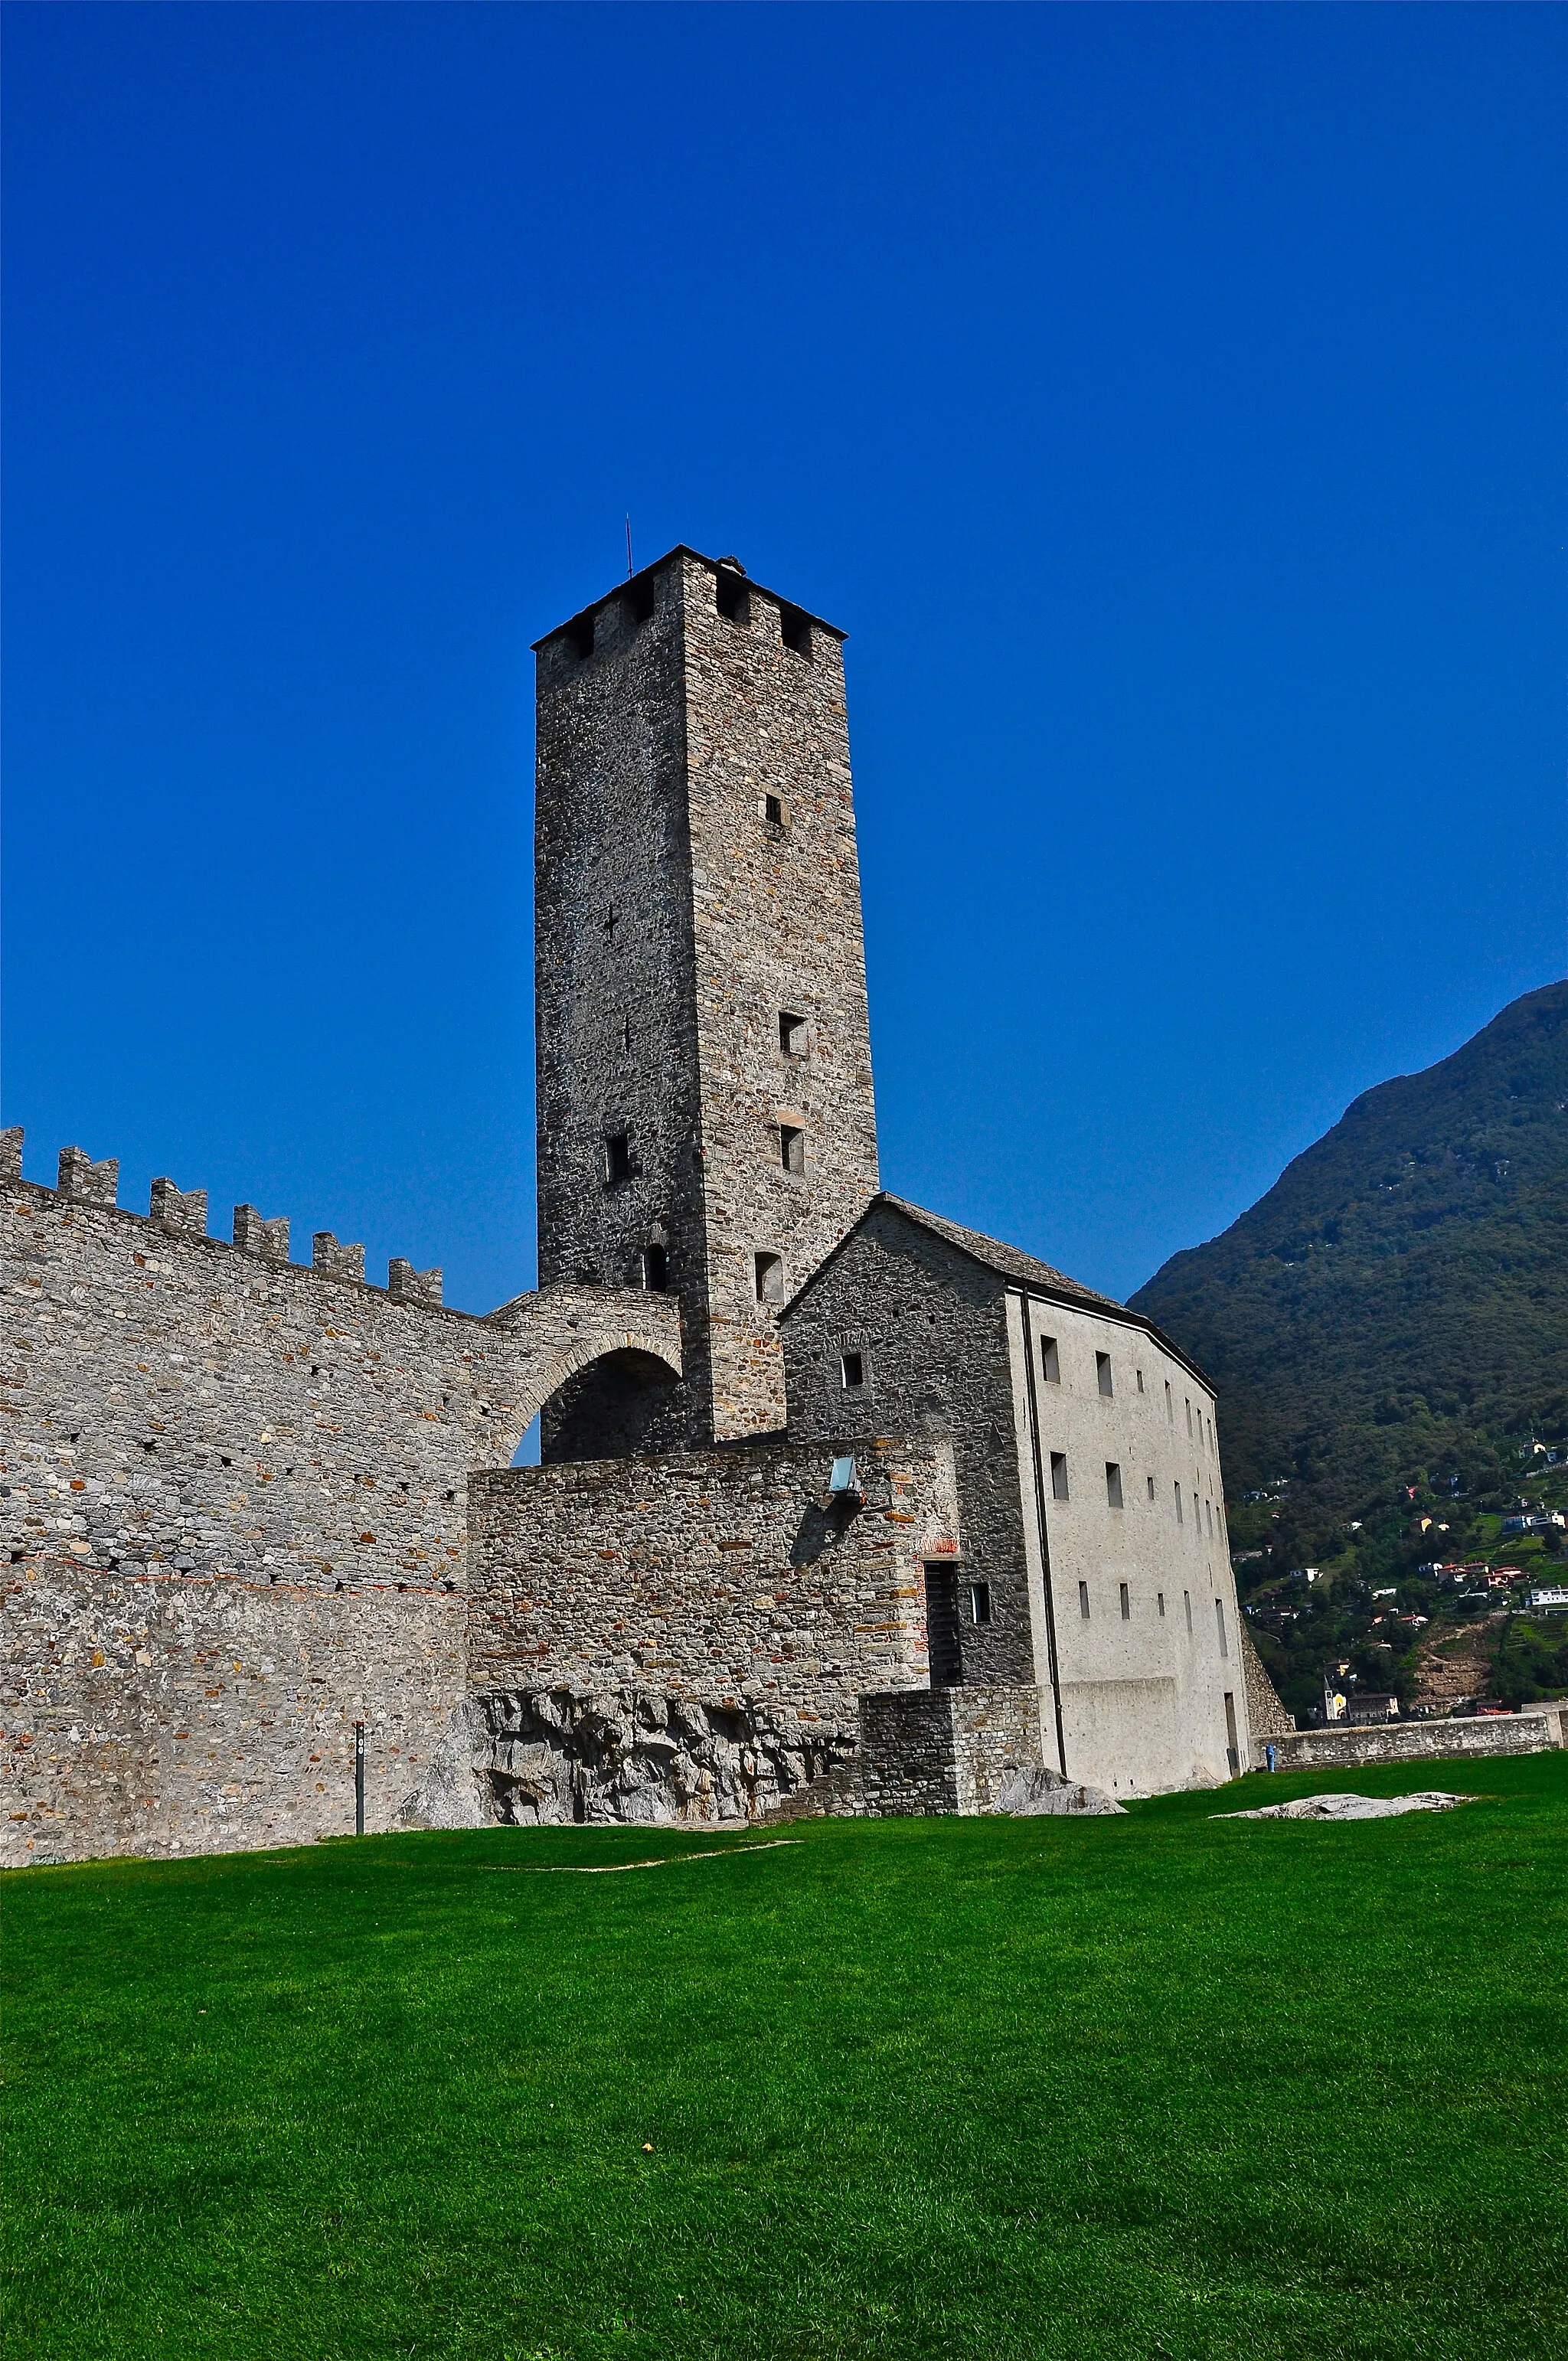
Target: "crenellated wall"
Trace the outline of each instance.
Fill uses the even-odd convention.
[[[56,1190],[21,1178],[21,1132],[0,1133],[0,1536],[6,1573],[0,1658],[0,1737],[14,1794],[0,1828],[0,1860],[68,1851],[254,1844],[342,1829],[342,1783],[314,1758],[339,1761],[356,1718],[391,1732],[377,1753],[388,1817],[418,1779],[394,1767],[411,1750],[422,1761],[462,1697],[470,1469],[507,1465],[541,1403],[573,1373],[609,1355],[676,1382],[680,1367],[678,1310],[672,1299],[584,1288],[524,1296],[482,1318],[440,1306],[440,1274],[394,1263],[385,1290],[364,1282],[362,1249],[321,1233],[309,1268],[288,1261],[288,1223],[236,1208],[233,1245],[205,1235],[206,1193],[156,1181],[147,1216],[117,1207],[117,1166],[64,1150]],[[213,1794],[200,1808],[190,1801],[204,1778]]]

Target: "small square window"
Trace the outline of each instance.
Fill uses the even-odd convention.
[[[787,1056],[798,1058],[806,1055],[808,1044],[807,1020],[798,1013],[780,1011],[778,1020],[779,1041],[781,1051]]]
[[[716,576],[716,602],[718,614],[742,627],[750,626],[750,591],[744,577],[733,568],[722,566]]]
[[[809,618],[801,610],[791,606],[780,604],[781,638],[784,646],[809,660],[813,655],[811,623]]]
[[[1121,1468],[1119,1463],[1105,1463],[1106,1489],[1108,1507],[1119,1510],[1124,1505]]]
[[[608,1135],[604,1143],[605,1175],[607,1185],[616,1185],[628,1180],[633,1176],[629,1133],[622,1131]]]
[[[804,1175],[806,1169],[805,1134],[803,1128],[781,1124],[779,1133],[783,1170],[794,1175]]]
[[[783,1258],[775,1253],[757,1252],[754,1256],[754,1278],[756,1300],[759,1303],[771,1304],[782,1302],[784,1298],[784,1279]]]
[[[1050,1456],[1050,1471],[1052,1496],[1058,1501],[1067,1501],[1069,1498],[1067,1457],[1064,1453],[1051,1452]]]
[[[1119,1585],[1119,1597],[1121,1618],[1124,1621],[1130,1620],[1130,1599],[1129,1586],[1124,1582]]]
[[[763,797],[763,818],[769,826],[783,827],[784,819],[784,807],[782,797],[771,794]]]
[[[970,1586],[971,1619],[975,1625],[989,1625],[992,1620],[991,1589],[989,1583],[976,1582]]]
[[[1079,1598],[1080,1619],[1088,1621],[1091,1614],[1088,1584],[1080,1580],[1079,1584]]]
[[[1112,1398],[1113,1391],[1111,1360],[1109,1353],[1096,1351],[1095,1356],[1098,1392],[1104,1398]]]
[[[841,1356],[841,1374],[843,1388],[848,1390],[861,1389],[864,1384],[864,1364],[862,1353],[856,1351],[848,1351]]]
[[[1042,1336],[1039,1341],[1039,1353],[1042,1376],[1046,1382],[1060,1383],[1059,1356],[1057,1340],[1050,1336]]]

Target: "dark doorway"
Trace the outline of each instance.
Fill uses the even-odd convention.
[[[948,1688],[962,1686],[963,1676],[959,1604],[959,1580],[957,1569],[946,1565],[927,1565],[925,1569],[927,1638],[930,1687]]]

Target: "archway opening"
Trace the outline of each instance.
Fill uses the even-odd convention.
[[[666,1362],[647,1352],[628,1347],[603,1354],[568,1378],[545,1403],[540,1417],[541,1456],[546,1462],[621,1457],[681,1448],[689,1437],[689,1409],[685,1386]]]

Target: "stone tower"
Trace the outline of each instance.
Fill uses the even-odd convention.
[[[862,933],[840,633],[751,582],[733,560],[710,561],[683,545],[539,642],[535,911],[540,1281],[668,1288],[681,1301],[686,1378],[673,1388],[633,1367],[602,1363],[557,1397],[544,1419],[544,1457],[576,1458],[734,1437],[783,1425],[786,1394],[775,1312],[853,1224],[879,1185]]]

